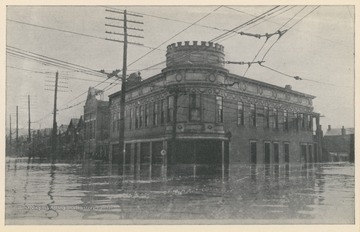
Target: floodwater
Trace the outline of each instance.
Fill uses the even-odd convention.
[[[283,166],[230,166],[230,178],[224,178],[220,175],[208,175],[211,168],[191,165],[174,167],[172,175],[165,176],[161,167],[153,166],[150,174],[149,167],[142,166],[136,175],[129,175],[129,170],[122,171],[122,167],[91,161],[78,164],[58,163],[54,164],[44,163],[35,160],[28,164],[27,159],[15,158],[6,158],[6,189],[5,224],[12,224],[354,224],[354,197],[354,165],[348,163],[316,164]]]

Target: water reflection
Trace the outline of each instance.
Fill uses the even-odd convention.
[[[258,219],[271,220],[265,223],[276,223],[280,220],[304,220],[303,223],[350,223],[354,221],[354,165],[341,165],[320,164],[312,165],[231,165],[229,179],[223,179],[221,167],[196,165],[169,166],[166,173],[163,165],[143,165],[139,168],[128,166],[95,162],[84,162],[80,164],[51,164],[32,162],[28,164],[23,160],[7,160],[6,187],[6,220],[40,219],[63,220],[86,220],[113,220],[114,224],[122,223],[122,220],[128,219],[135,223],[139,223],[143,220],[170,220],[190,219],[194,220],[227,219],[237,220],[240,225],[245,220],[256,220],[251,223],[263,223]],[[23,198],[16,198],[16,192],[23,192]],[[28,210],[16,210],[19,205]],[[37,206],[39,210],[31,210],[30,206]],[[46,189],[43,183],[49,183]]]
[[[59,214],[53,207],[54,202],[55,204],[53,193],[54,193],[54,189],[55,175],[56,168],[55,164],[52,163],[50,167],[50,175],[49,190],[47,193],[48,197],[49,196],[50,201],[47,205],[46,203],[47,209],[46,215],[48,219],[52,219],[58,216]]]

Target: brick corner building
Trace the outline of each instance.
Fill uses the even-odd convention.
[[[151,165],[192,164],[221,165],[223,171],[228,170],[229,164],[276,164],[310,162],[318,162],[321,158],[321,140],[322,134],[319,119],[319,114],[313,111],[312,101],[316,97],[292,90],[291,86],[281,87],[243,77],[229,72],[224,66],[225,62],[224,46],[208,42],[186,41],[167,46],[166,67],[158,74],[142,81],[137,73],[126,90],[125,144],[125,159],[119,159],[131,168],[139,168],[143,165]],[[109,96],[110,113],[111,117],[110,134],[110,154],[114,157],[119,155],[118,146],[118,130],[120,91]]]

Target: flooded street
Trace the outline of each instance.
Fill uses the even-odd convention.
[[[78,164],[55,163],[57,164],[41,163],[35,160],[28,165],[27,159],[6,158],[6,203],[5,224],[186,224],[343,224],[354,224],[354,165],[346,163],[330,164],[310,164],[306,166],[272,166],[266,167],[259,165],[255,167],[245,166],[230,166],[230,178],[223,179],[221,175],[207,175],[210,167],[196,167],[190,166],[172,167],[172,175],[164,176],[161,167],[153,167],[150,173],[148,167],[143,167],[134,175],[129,175],[129,170],[122,171],[122,167],[96,162],[89,162]]]

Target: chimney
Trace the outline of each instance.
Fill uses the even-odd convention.
[[[328,131],[332,130],[331,129],[331,125],[328,125]]]
[[[285,89],[290,90],[292,90],[292,86],[290,85],[285,85]]]
[[[346,135],[346,131],[344,127],[345,126],[342,126],[341,133],[342,135]]]

